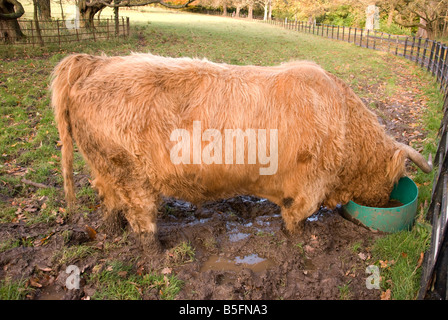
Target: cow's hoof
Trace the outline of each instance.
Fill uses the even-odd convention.
[[[281,228],[281,232],[288,238],[293,238],[302,234],[303,234],[305,227],[305,222],[303,221],[300,222],[293,225],[283,226],[283,228]]]
[[[145,255],[154,255],[162,253],[162,249],[161,244],[158,238],[156,233],[149,233],[145,232],[140,235],[140,244]]]
[[[115,210],[111,213],[109,213],[103,217],[103,227],[106,234],[113,236],[117,236],[121,235],[126,226],[127,222],[121,210]]]

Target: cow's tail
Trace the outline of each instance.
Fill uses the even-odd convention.
[[[90,72],[94,69],[94,64],[96,57],[83,54],[78,54],[66,57],[56,66],[52,74],[51,86],[52,96],[52,103],[62,146],[61,150],[62,154],[61,164],[64,183],[65,198],[69,207],[73,205],[76,201],[73,174],[73,162],[74,154],[72,131],[70,117],[70,94],[72,89],[76,82],[88,76]]]

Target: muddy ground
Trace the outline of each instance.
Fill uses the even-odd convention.
[[[28,299],[88,299],[95,294],[96,288],[86,281],[91,273],[112,260],[133,261],[135,272],[162,272],[176,275],[184,283],[177,299],[378,299],[381,291],[366,289],[366,266],[373,263],[370,258],[369,247],[379,234],[347,221],[337,212],[321,210],[307,220],[302,234],[293,236],[284,231],[279,207],[263,199],[245,196],[234,198],[207,204],[199,209],[187,203],[172,199],[166,199],[160,209],[159,228],[159,237],[164,250],[160,254],[148,256],[144,255],[137,239],[130,233],[124,245],[110,246],[121,241],[122,236],[110,237],[102,233],[101,208],[88,215],[77,215],[62,223],[55,223],[50,226],[44,223],[28,226],[22,223],[9,223],[0,225],[0,239],[32,239],[34,245],[13,248],[0,254],[0,278],[30,278],[28,285],[34,288]],[[62,263],[56,258],[62,249],[81,244],[93,248],[91,254]],[[69,264],[74,264],[81,269],[81,286],[79,290],[68,290],[65,284],[68,275],[64,272]],[[174,261],[170,250],[183,242],[188,243],[194,250],[194,258]],[[156,291],[141,298],[160,299],[160,293]]]

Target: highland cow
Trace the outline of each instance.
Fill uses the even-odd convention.
[[[388,136],[376,117],[344,82],[312,62],[303,61],[288,63],[273,67],[237,66],[187,58],[168,58],[145,54],[137,54],[121,57],[94,56],[79,54],[66,57],[54,70],[52,85],[52,103],[62,143],[62,168],[67,204],[75,202],[73,175],[73,145],[75,141],[95,178],[93,182],[106,208],[105,219],[114,222],[121,211],[132,228],[147,246],[153,246],[156,238],[157,210],[161,195],[178,198],[197,204],[205,201],[241,195],[253,195],[266,198],[280,206],[286,229],[291,231],[323,205],[331,208],[352,200],[366,205],[377,206],[387,203],[392,187],[405,173],[405,159],[410,158],[423,172],[431,172],[432,166],[418,152]],[[200,122],[202,134],[211,129],[223,133],[229,129],[247,132],[251,130],[277,131],[276,149],[272,148],[274,141],[267,133],[261,142],[258,135],[254,141],[265,143],[266,154],[278,152],[278,164],[274,174],[260,174],[260,168],[266,168],[266,163],[250,157],[249,135],[243,137],[244,161],[194,161],[193,154],[187,154],[191,161],[173,163],[170,157],[178,141],[172,139],[172,133],[180,129],[194,136],[194,122]],[[195,142],[188,140],[192,148],[199,143],[202,151],[214,143],[213,158],[225,155],[215,148],[225,148],[212,139],[203,137]]]

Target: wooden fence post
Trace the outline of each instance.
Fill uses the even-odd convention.
[[[369,41],[370,29],[367,29],[366,42],[366,48],[369,48]]]
[[[426,55],[428,44],[428,38],[426,38],[425,41],[423,53],[422,58],[421,65],[422,69],[424,67],[425,59],[426,59]]]
[[[363,34],[363,30],[361,27],[360,32],[360,47],[362,47],[362,42]]]
[[[126,36],[129,37],[130,33],[130,21],[129,17],[126,17],[126,22],[127,32]]]
[[[419,37],[417,49],[416,59],[416,63],[419,64],[420,49],[421,43],[421,37]]]
[[[406,54],[407,48],[408,37],[406,37],[405,42],[404,51],[404,55],[403,53],[404,58],[406,58]]]
[[[59,19],[56,20],[57,24],[57,28],[58,40],[59,47],[61,44],[60,34]]]
[[[443,68],[444,62],[445,50],[445,46],[442,45],[442,43],[440,43],[439,59],[438,66],[438,74],[440,74],[440,76],[438,77],[441,83],[443,80]]]
[[[106,37],[108,41],[109,39],[109,18],[107,18],[106,21]]]
[[[388,51],[386,52],[390,52],[390,46],[391,40],[391,36],[392,35],[388,34]]]
[[[433,73],[437,78],[438,81],[438,68],[439,50],[439,42],[436,42],[435,50],[434,52],[433,69]]]
[[[373,34],[373,50],[376,50],[376,29]],[[382,32],[381,35],[381,39],[383,39],[382,36]]]
[[[30,20],[30,24],[31,36],[32,45],[34,48],[34,35],[33,22],[34,21]]]
[[[434,61],[435,73],[437,80],[439,80],[439,64],[440,60],[441,44],[440,42],[437,42],[436,46],[435,57]]]
[[[412,62],[413,58],[413,55],[415,43],[415,36],[413,36],[412,46],[411,47],[410,59]]]
[[[442,61],[443,61],[441,71],[441,80],[440,89],[443,89],[445,85],[447,82],[447,76],[446,78],[447,70],[447,64],[448,48],[445,46],[443,46],[443,50]]]

